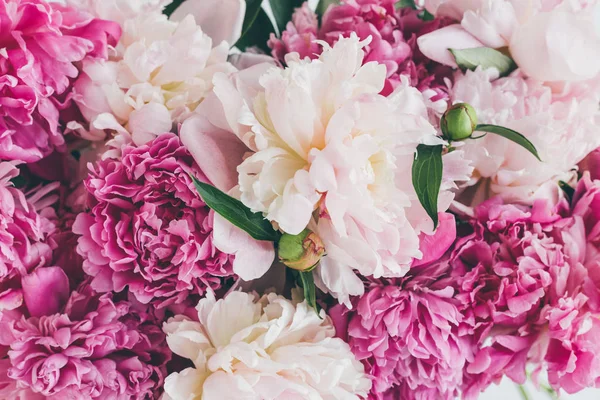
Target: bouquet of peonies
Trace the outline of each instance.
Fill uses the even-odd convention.
[[[528,379],[552,396],[600,386],[600,1],[589,0],[275,0],[0,0],[0,399],[327,400],[402,400],[477,399],[483,391],[506,376],[522,386]]]

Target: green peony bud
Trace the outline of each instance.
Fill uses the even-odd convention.
[[[476,129],[478,122],[476,113],[473,107],[465,103],[459,103],[452,106],[446,111],[442,117],[440,125],[445,139],[449,140],[460,141],[469,138]]]
[[[316,266],[325,253],[324,245],[318,235],[307,229],[297,235],[283,234],[278,244],[278,252],[280,261],[290,268],[300,271],[310,271]]]

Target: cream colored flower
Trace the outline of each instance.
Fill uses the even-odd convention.
[[[305,301],[297,303],[273,294],[266,295],[259,299],[250,293],[233,292],[217,302],[212,294],[201,300],[198,306],[198,322],[180,316],[170,319],[164,326],[168,344],[173,352],[192,361],[195,366],[170,375],[165,382],[165,400],[240,400],[336,400],[365,398],[372,384],[364,372],[363,364],[356,360],[345,341],[334,337],[335,329],[323,310],[319,316]]]

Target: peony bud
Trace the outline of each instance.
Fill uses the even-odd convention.
[[[310,271],[317,265],[321,258],[325,253],[325,249],[320,237],[310,230],[306,229],[298,235],[283,234],[278,244],[278,252],[280,261],[290,268],[300,271]]]
[[[449,108],[442,117],[440,125],[445,139],[449,140],[460,141],[469,138],[475,130],[478,122],[476,113],[473,107],[465,103],[458,103]]]

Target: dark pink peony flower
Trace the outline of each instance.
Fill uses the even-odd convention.
[[[19,173],[17,168],[10,162],[0,162],[0,313],[9,310],[15,310],[23,305],[24,292],[28,286],[23,286],[22,281],[27,280],[31,273],[43,280],[48,279],[59,284],[62,278],[60,270],[55,268],[36,274],[37,269],[51,265],[52,257],[52,250],[49,238],[56,230],[55,223],[45,214],[53,212],[43,204],[39,204],[40,208],[36,210],[37,190],[27,196],[21,190],[14,187],[11,180],[18,177]],[[25,297],[25,301],[34,302],[35,293],[31,293]],[[33,307],[44,307],[44,303]]]
[[[19,160],[27,162],[36,161],[48,155],[55,149],[64,150],[65,139],[59,129],[59,113],[68,103],[68,91],[72,79],[78,76],[79,71],[74,64],[88,57],[106,58],[108,45],[115,45],[120,35],[120,27],[115,23],[94,19],[91,15],[53,3],[40,0],[0,0],[0,126],[0,160]]]
[[[72,293],[61,313],[21,319],[11,322],[9,330],[14,339],[8,352],[10,363],[8,378],[15,380],[18,388],[27,388],[50,399],[82,398],[89,399],[138,399],[157,398],[166,371],[164,367],[170,356],[158,321],[139,304],[134,301],[119,301],[111,294],[98,295],[85,283]]]
[[[348,37],[355,32],[361,40],[371,37],[371,42],[365,49],[365,63],[374,61],[383,64],[387,67],[388,75],[382,94],[388,95],[401,83],[401,75],[408,79],[412,85],[422,91],[433,102],[448,99],[448,89],[444,79],[453,77],[451,69],[427,59],[418,49],[416,38],[446,25],[450,22],[440,18],[432,21],[423,21],[418,16],[418,11],[406,8],[395,10],[396,0],[342,0],[340,5],[330,6],[323,16],[320,28],[316,16],[306,3],[294,13],[293,18],[279,39],[272,35],[269,44],[274,58],[285,64],[285,54],[296,52],[302,58],[317,58],[323,49],[315,40],[323,40],[332,45],[341,37]]]
[[[368,281],[365,295],[352,301],[356,309],[349,311],[339,305],[329,310],[338,332],[347,341],[358,358],[363,360],[374,381],[371,399],[429,399],[452,398],[460,393],[464,399],[476,399],[492,382],[499,382],[504,376],[524,384],[528,365],[534,370],[534,378],[544,370],[553,388],[573,393],[589,387],[600,386],[600,287],[600,181],[593,182],[584,174],[570,204],[561,197],[554,204],[542,199],[530,207],[503,204],[500,199],[493,199],[478,206],[473,217],[460,224],[456,243],[439,259],[413,268],[405,278],[391,281]]]
[[[437,280],[443,275],[443,268],[416,267],[403,280],[371,282],[360,299],[355,299],[355,308],[350,311],[340,304],[329,311],[336,324],[336,331],[348,341],[354,354],[364,363],[374,382],[370,398],[379,400],[400,398],[413,399],[455,399],[463,382],[463,370],[474,357],[475,344],[463,328],[463,318],[452,288]]]
[[[160,307],[192,300],[190,295],[202,295],[208,288],[219,289],[224,280],[232,276],[231,256],[220,252],[214,247],[212,237],[212,218],[207,207],[196,192],[190,174],[203,181],[207,180],[177,136],[172,134],[163,134],[148,144],[140,147],[127,146],[123,151],[122,160],[107,159],[101,162],[94,168],[85,183],[92,198],[91,210],[78,216],[73,227],[74,232],[80,235],[78,251],[84,258],[83,270],[93,277],[92,286],[100,292],[129,290],[142,304],[152,302],[155,306]]]
[[[527,365],[534,366],[535,376],[544,369],[553,388],[573,393],[600,384],[600,347],[596,341],[600,331],[600,281],[595,279],[598,269],[595,259],[595,230],[600,212],[595,211],[596,196],[600,193],[600,186],[583,177],[570,208],[565,200],[552,207],[547,201],[538,201],[530,208],[502,204],[500,200],[489,201],[476,208],[478,219],[471,222],[474,232],[457,242],[451,262],[455,285],[459,292],[456,297],[465,305],[461,310],[466,316],[465,320],[479,339],[480,347],[473,362],[466,368],[464,392],[465,398],[474,399],[490,384],[506,376],[519,383],[525,383]]]

